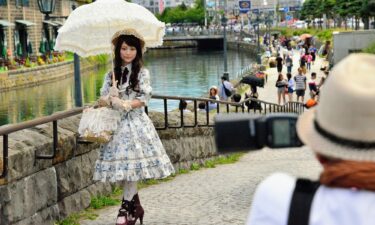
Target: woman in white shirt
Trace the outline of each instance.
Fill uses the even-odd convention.
[[[321,94],[321,99],[318,105],[301,115],[297,124],[297,131],[301,141],[312,149],[323,167],[319,182],[311,182],[299,179],[280,173],[270,176],[259,185],[256,191],[247,225],[375,225],[375,106],[373,102],[375,95],[373,88],[375,84],[375,56],[367,54],[351,54],[336,65],[332,72],[332,76],[326,81],[324,90]],[[352,71],[356,76],[348,75]]]

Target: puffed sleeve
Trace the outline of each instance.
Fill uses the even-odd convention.
[[[109,72],[105,75],[103,84],[100,90],[100,96],[105,96],[109,94],[109,90],[111,86],[112,72]]]
[[[150,75],[148,70],[143,68],[140,73],[139,76],[139,87],[140,91],[137,93],[135,97],[145,104],[145,106],[147,106],[152,94],[152,88],[150,82]]]

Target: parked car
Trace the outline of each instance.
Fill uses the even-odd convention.
[[[292,26],[293,27],[299,29],[307,28],[307,23],[305,21],[299,20],[295,22],[294,22]]]

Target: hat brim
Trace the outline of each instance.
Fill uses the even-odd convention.
[[[119,31],[114,34],[111,40],[112,46],[115,47],[118,41],[118,38],[122,35],[131,35],[139,39],[142,51],[142,53],[145,53],[147,49],[145,45],[145,42],[142,36],[139,34],[133,29],[126,29]]]
[[[346,160],[363,161],[368,161],[375,162],[375,157],[374,148],[368,149],[358,149],[346,146],[339,143],[332,142],[332,141],[318,133],[314,125],[315,114],[316,109],[313,109],[306,111],[301,115],[300,114],[297,124],[297,132],[300,139],[303,143],[311,148],[311,150],[322,155],[333,158]]]

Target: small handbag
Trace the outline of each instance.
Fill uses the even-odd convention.
[[[121,114],[120,112],[109,107],[99,107],[93,106],[95,107],[90,107],[84,110],[81,118],[78,130],[81,139],[85,141],[92,142],[103,143],[107,143],[111,140],[113,135],[117,129],[120,123],[121,119]],[[112,78],[114,81],[114,76]],[[111,82],[114,84],[116,82]]]

